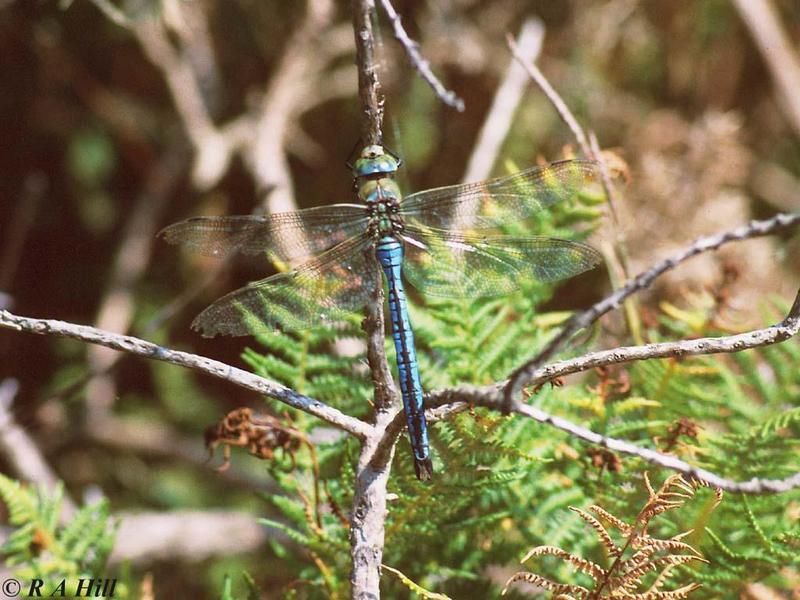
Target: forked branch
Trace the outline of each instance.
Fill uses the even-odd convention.
[[[592,324],[609,311],[619,307],[624,300],[633,294],[648,287],[660,276],[688,259],[708,251],[715,250],[724,245],[729,243],[767,235],[800,223],[800,213],[796,214],[779,214],[769,220],[753,221],[749,224],[717,235],[698,238],[686,249],[662,261],[631,279],[620,289],[583,312],[577,314],[570,319],[558,335],[549,342],[535,357],[518,368],[511,376],[504,389],[506,407],[510,409],[517,400],[523,387],[532,383],[534,374],[568,342],[574,334]],[[687,353],[694,341],[677,342],[673,349],[675,357]],[[652,350],[654,358],[664,356],[661,345],[649,345],[644,347]],[[652,357],[644,350],[636,357],[627,360],[641,360]],[[726,350],[713,350],[706,352],[702,346],[696,354],[710,354]],[[758,346],[783,340],[777,339],[766,340]],[[737,351],[745,347],[738,347],[728,351]]]

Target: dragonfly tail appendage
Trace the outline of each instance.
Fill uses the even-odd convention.
[[[430,456],[427,426],[424,413],[423,395],[416,355],[413,332],[411,327],[401,273],[403,254],[402,244],[392,236],[381,239],[377,246],[377,257],[382,267],[388,283],[388,302],[391,321],[391,329],[396,352],[399,380],[413,454],[417,478],[422,481],[428,481],[434,472]]]
[[[429,457],[425,459],[419,459],[415,458],[415,470],[418,480],[423,481],[423,482],[428,481],[432,478],[433,470],[432,459]]]

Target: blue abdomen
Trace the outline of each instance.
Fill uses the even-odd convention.
[[[414,455],[417,477],[422,480],[428,480],[432,473],[427,427],[424,414],[423,395],[415,349],[413,332],[411,328],[402,278],[403,247],[400,241],[393,237],[388,236],[380,239],[376,248],[376,253],[388,283],[388,301],[392,334],[396,351],[399,379],[411,444]]]

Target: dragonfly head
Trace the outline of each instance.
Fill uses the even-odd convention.
[[[359,157],[352,166],[354,177],[364,177],[379,174],[391,174],[396,172],[400,166],[401,162],[397,157],[389,153],[381,145],[372,145],[364,147]]]

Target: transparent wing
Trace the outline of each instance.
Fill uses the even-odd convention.
[[[226,256],[234,253],[253,254],[272,252],[280,259],[291,262],[304,257],[312,256],[365,231],[368,221],[365,206],[354,204],[339,204],[265,216],[241,216],[195,217],[170,225],[160,232],[167,242],[181,245],[192,251],[211,256]]]
[[[595,162],[584,160],[566,160],[553,163],[546,167],[535,167],[507,176],[475,183],[437,188],[409,195],[401,203],[400,212],[407,224],[442,229],[458,229],[491,228],[516,220],[525,219],[551,205],[570,198],[597,178],[597,166]]]
[[[509,294],[519,288],[522,278],[550,282],[568,278],[594,267],[601,259],[598,252],[586,244],[557,238],[541,237],[524,238],[457,233],[443,230],[408,227],[403,234],[405,256],[403,271],[407,279],[424,294],[436,296],[461,297],[498,296]]]
[[[251,335],[284,327],[301,329],[322,321],[334,322],[362,307],[375,288],[375,262],[367,260],[374,241],[365,233],[360,236],[346,240],[314,259],[289,272],[281,273],[250,284],[219,299],[203,311],[192,323],[192,327],[206,337],[218,335]]]

